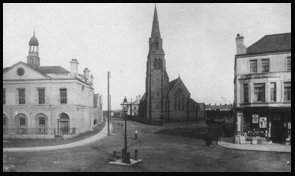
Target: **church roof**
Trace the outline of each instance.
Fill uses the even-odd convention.
[[[262,38],[247,48],[247,53],[245,54],[264,53],[272,52],[287,51],[291,51],[291,33],[282,33],[284,34],[280,34],[266,35]]]
[[[169,90],[171,90],[175,84],[177,82],[178,78],[174,80],[169,82]]]
[[[3,67],[3,72],[4,72],[11,67],[5,67],[4,69]]]
[[[37,67],[36,69],[45,74],[66,74],[71,73],[62,67],[60,66],[39,66],[41,67]]]

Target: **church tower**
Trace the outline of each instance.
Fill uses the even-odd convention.
[[[36,68],[37,67],[41,66],[40,65],[39,50],[38,51],[39,44],[37,38],[35,36],[35,31],[34,31],[32,36],[29,42],[29,55],[27,57],[27,64]]]
[[[166,98],[168,91],[169,79],[166,71],[166,67],[165,54],[163,48],[163,41],[161,37],[157,11],[155,6],[151,37],[149,39],[149,50],[147,63],[146,80],[146,94],[145,105],[146,109],[145,110],[146,114],[143,115],[150,120],[156,120],[164,118],[165,114],[165,106]]]

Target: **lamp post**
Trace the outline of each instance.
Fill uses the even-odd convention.
[[[128,109],[128,103],[126,97],[126,95],[124,99],[122,104],[121,102],[121,106],[124,112],[125,120],[125,135],[124,148],[124,152],[125,154],[123,160],[124,163],[130,163],[130,161],[128,161],[129,159],[127,156],[127,119],[126,121],[127,117],[126,113]]]

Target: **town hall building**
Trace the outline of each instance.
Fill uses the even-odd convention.
[[[26,63],[20,61],[9,67],[3,68],[3,138],[53,138],[57,135],[61,135],[65,137],[72,137],[78,134],[92,129],[94,120],[93,105],[94,98],[93,75],[89,76],[89,68],[84,68],[84,74],[78,74],[78,62],[75,58],[71,60],[71,70],[69,71],[60,66],[41,66],[39,54],[39,43],[34,33],[29,42],[29,53]]]
[[[151,37],[149,40],[149,51],[147,59],[146,70],[146,84],[145,93],[142,97],[140,101],[139,108],[139,117],[152,121],[160,121],[165,119],[170,120],[196,120],[197,116],[198,103],[190,98],[191,94],[183,82],[180,76],[172,81],[169,82],[169,77],[166,71],[166,63],[165,54],[163,48],[163,40],[161,37],[156,7],[155,6]]]

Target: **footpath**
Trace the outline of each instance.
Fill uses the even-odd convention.
[[[249,144],[238,144],[222,141],[222,138],[218,143],[218,145],[224,147],[234,149],[243,150],[260,151],[274,152],[278,152],[291,153],[291,145],[276,144],[276,143],[261,145],[263,144],[255,144],[257,145]]]
[[[107,136],[108,135],[107,130],[107,125],[105,125],[103,129],[97,134],[93,136],[83,140],[74,142],[72,143],[62,145],[50,146],[37,147],[11,148],[3,148],[3,152],[28,152],[45,151],[56,150],[72,148],[86,145],[90,144],[99,140]],[[112,126],[111,127],[112,129]]]

